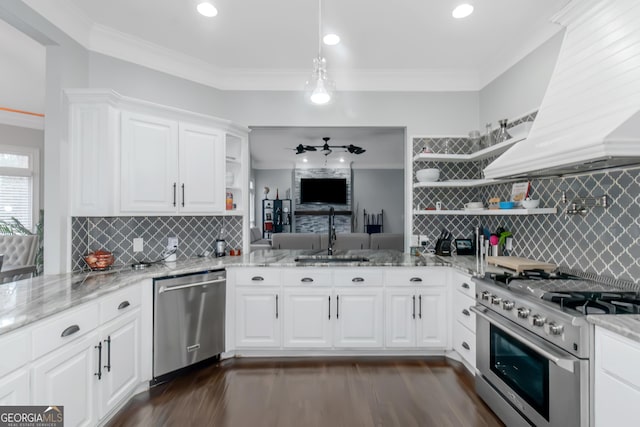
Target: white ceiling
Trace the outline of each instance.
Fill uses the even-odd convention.
[[[404,165],[404,140],[405,136],[403,128],[362,127],[259,127],[251,129],[250,138],[250,149],[253,169],[280,169],[328,167],[351,167],[355,169],[402,169]],[[296,155],[293,148],[300,144],[307,145],[324,145],[323,137],[330,137],[329,145],[355,145],[363,148],[367,151],[359,155],[344,152],[340,149],[334,149],[330,155],[326,156],[319,151]],[[339,158],[344,158],[345,162],[341,163]],[[308,162],[303,162],[302,158],[307,158]]]
[[[225,89],[297,90],[302,88],[317,51],[317,0],[211,0],[220,11],[216,18],[205,18],[196,12],[195,5],[201,0],[23,0],[90,49]],[[468,19],[456,20],[451,17],[451,10],[461,0],[395,0],[391,2],[379,0],[323,0],[323,29],[338,32],[342,39],[341,45],[324,48],[330,71],[336,81],[338,90],[478,90],[560,29],[548,20],[569,0],[470,0],[475,6],[475,12]]]

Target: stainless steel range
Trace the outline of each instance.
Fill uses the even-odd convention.
[[[589,426],[590,364],[592,357],[593,328],[587,323],[586,314],[615,314],[640,313],[640,296],[636,291],[560,273],[548,274],[534,270],[519,276],[487,274],[484,278],[476,279],[476,306],[470,309],[476,313],[477,365],[476,389],[478,393],[508,426]]]

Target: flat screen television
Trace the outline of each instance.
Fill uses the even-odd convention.
[[[347,182],[346,178],[301,178],[301,204],[315,203],[334,204],[347,204]]]

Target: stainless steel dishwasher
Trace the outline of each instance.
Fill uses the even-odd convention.
[[[154,382],[158,382],[158,378],[168,373],[220,354],[225,351],[225,311],[226,277],[225,270],[215,270],[154,280],[153,367]]]

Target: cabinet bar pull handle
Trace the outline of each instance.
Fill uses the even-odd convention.
[[[309,277],[305,277],[301,279],[301,282],[305,283],[309,283],[314,281],[314,279]]]
[[[462,314],[466,316],[470,316],[470,314],[469,310],[465,309],[463,309],[462,312]]]
[[[420,294],[419,296],[419,317],[421,320],[422,316],[422,298]]]
[[[121,310],[129,306],[131,306],[130,305],[129,301],[122,301],[118,306],[118,310]]]
[[[80,329],[80,327],[76,324],[66,328],[61,334],[61,337],[66,337],[71,335],[79,331]]]
[[[412,311],[412,318],[415,319],[415,306],[416,298],[414,294],[412,297],[413,308]]]
[[[264,278],[261,276],[255,276],[250,280],[255,281],[264,281]]]
[[[278,295],[277,293],[275,299],[275,303],[276,313],[275,311],[276,319],[280,318],[279,317],[278,304]]]
[[[109,373],[111,368],[110,351],[110,349],[111,339],[109,335],[108,338],[105,340],[104,341],[107,345],[107,363],[104,367],[106,368]]]
[[[93,374],[98,377],[98,380],[101,380],[102,372],[102,342],[100,342],[97,346],[93,347],[98,350],[98,372]]]
[[[336,309],[336,319],[339,319],[339,295],[337,295],[336,298],[336,304],[337,302]]]
[[[328,318],[330,321],[331,317],[331,309],[330,311],[331,303],[331,298],[329,295],[328,300],[329,305],[328,314]]]
[[[352,282],[364,282],[364,278],[360,277],[356,277],[352,279]]]
[[[173,206],[176,207],[176,199],[177,195],[176,193],[177,189],[177,185],[174,181],[173,186]]]
[[[470,289],[470,288],[469,284],[465,283],[464,283],[460,286],[462,286],[462,288],[466,289]]]
[[[422,282],[422,279],[419,277],[412,277],[410,280],[410,282]]]
[[[185,205],[185,185],[183,182],[181,186],[182,190],[182,207],[186,206]]]
[[[470,350],[470,347],[468,343],[466,342],[462,342],[462,347],[466,349],[466,350]]]

